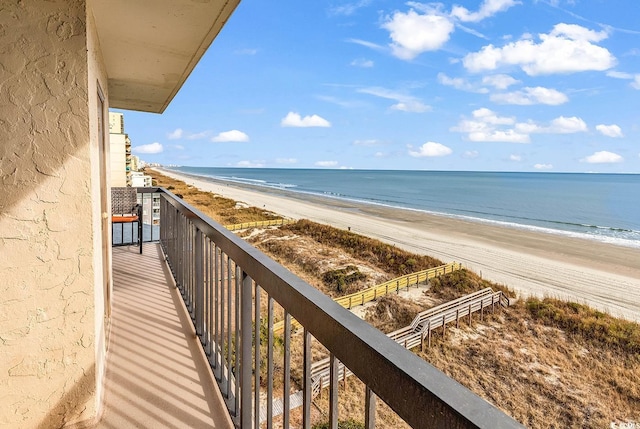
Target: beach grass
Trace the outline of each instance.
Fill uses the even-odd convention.
[[[157,171],[152,169],[146,169],[145,173],[151,175],[155,185],[163,187],[188,203],[194,206],[210,217],[214,220],[224,225],[248,222],[282,219],[282,217],[265,209],[240,204],[234,200],[207,192],[203,192],[194,187],[180,180],[176,180]]]
[[[526,300],[526,307],[534,319],[548,326],[558,327],[571,335],[607,348],[615,348],[634,356],[640,354],[640,324],[630,321],[614,317],[606,313],[593,309],[586,305],[547,297],[543,299],[532,297]]]

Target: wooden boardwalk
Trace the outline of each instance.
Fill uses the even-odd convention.
[[[442,329],[444,334],[447,325],[455,322],[458,328],[460,320],[467,320],[471,326],[473,313],[479,313],[482,321],[485,311],[495,311],[495,306],[502,307],[510,306],[509,299],[500,291],[494,292],[491,288],[486,288],[419,313],[408,326],[387,334],[391,338],[408,350],[418,346],[423,347],[426,339],[429,346],[431,342],[431,333],[437,329]],[[329,387],[330,379],[329,357],[312,364],[311,370],[312,388],[312,396],[316,396],[325,387]],[[293,393],[290,397],[290,408],[294,409],[302,405],[302,391]],[[338,363],[338,380],[344,380],[354,374],[341,363]],[[273,401],[273,416],[280,415],[283,411],[283,402],[280,398]],[[260,412],[261,420],[267,416],[266,406],[262,406]]]

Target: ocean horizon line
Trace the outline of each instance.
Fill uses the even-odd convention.
[[[569,175],[573,174],[582,175],[616,175],[623,176],[628,175],[635,176],[640,175],[640,172],[607,172],[585,171],[557,171],[529,170],[525,171],[509,170],[442,170],[420,169],[386,169],[364,168],[338,168],[316,167],[249,167],[227,166],[200,166],[178,165],[171,164],[167,165],[160,164],[159,168],[163,168],[169,170],[183,168],[200,168],[223,169],[234,169],[250,171],[259,170],[283,170],[288,171],[295,170],[326,171],[346,172],[346,171],[369,172],[420,172],[443,173],[477,173],[522,174],[548,174]]]
[[[326,198],[359,204],[411,211],[463,220],[543,233],[585,239],[633,248],[640,248],[640,229],[622,225],[609,224],[605,221],[597,222],[592,219],[554,219],[547,213],[537,216],[525,216],[520,213],[509,213],[495,207],[487,206],[482,209],[465,203],[469,196],[461,198],[463,202],[456,207],[421,207],[397,197],[398,191],[390,198],[385,199],[379,190],[369,196],[337,192],[321,188],[310,189],[308,185],[297,183],[285,183],[281,177],[266,177],[253,169],[231,169],[185,167],[169,169],[178,173],[264,191],[270,189],[287,193],[294,198],[303,195]],[[360,175],[365,174],[365,178],[375,181],[375,174],[396,176],[431,175],[442,175],[447,176],[463,174],[466,181],[473,178],[473,173],[456,173],[450,172],[436,173],[419,171],[415,172],[401,171],[358,171]],[[263,169],[262,172],[287,172],[290,177],[288,182],[300,182],[302,177],[294,174],[298,171],[319,173],[326,182],[334,174],[344,173],[344,170],[270,169]],[[517,176],[526,183],[527,172]],[[434,200],[426,202],[433,206],[438,204],[437,195]],[[255,177],[242,177],[251,174],[241,174],[253,170]],[[506,198],[506,204],[518,196]],[[367,180],[365,185],[371,187],[371,181]]]

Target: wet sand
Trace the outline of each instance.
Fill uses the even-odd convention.
[[[619,246],[593,241],[457,219],[413,211],[362,204],[247,185],[239,185],[218,181],[211,181],[171,171],[160,170],[165,174],[193,185],[202,190],[212,192],[295,219],[305,218],[382,240],[413,252],[427,254],[446,262],[457,261],[487,279],[507,285],[523,295],[549,296],[585,303],[620,317],[640,321],[640,249]]]

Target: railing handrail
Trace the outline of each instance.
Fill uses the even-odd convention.
[[[313,337],[327,348],[379,397],[412,427],[418,428],[438,426],[480,428],[513,428],[522,426],[494,406],[478,396],[425,361],[402,347],[381,332],[348,311],[257,249],[170,192],[162,188],[166,202],[208,238],[238,266],[293,317],[297,319]]]

